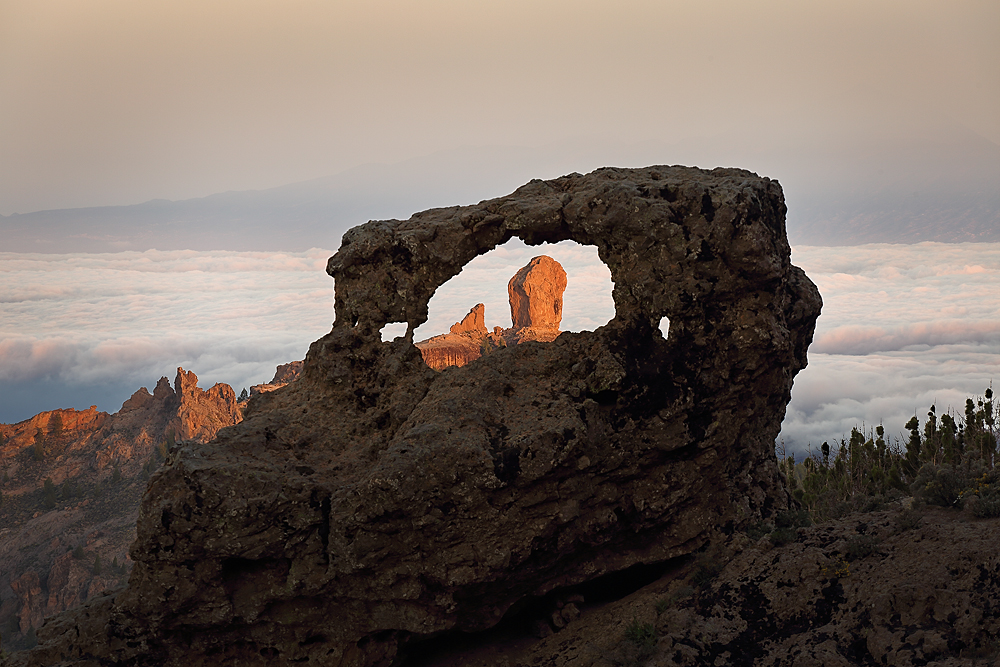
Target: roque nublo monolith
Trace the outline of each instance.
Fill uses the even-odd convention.
[[[816,287],[791,263],[779,183],[740,169],[608,168],[525,185],[512,194],[475,205],[424,211],[405,221],[374,221],[349,230],[327,268],[335,280],[336,321],[331,332],[311,345],[300,380],[251,400],[245,420],[207,444],[179,443],[150,483],[141,508],[129,585],[48,622],[39,633],[40,645],[21,660],[30,664],[173,665],[390,665],[406,643],[455,630],[474,631],[494,626],[516,602],[643,563],[655,563],[691,552],[704,544],[712,530],[732,528],[788,504],[772,452],[796,372],[803,368],[821,303]],[[531,245],[568,239],[596,246],[614,281],[615,318],[594,332],[562,333],[554,342],[528,342],[496,351],[465,366],[431,371],[412,342],[412,331],[427,318],[428,299],[470,260],[516,236]],[[387,322],[407,322],[408,335],[383,344],[378,332]],[[662,317],[670,318],[668,339],[658,329]]]

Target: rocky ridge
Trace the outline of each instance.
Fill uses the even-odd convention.
[[[284,364],[278,365],[274,377],[270,382],[251,386],[249,393],[250,397],[261,393],[265,393],[279,389],[296,380],[301,373],[304,361],[294,361]]]
[[[17,658],[19,665],[389,665],[421,640],[490,628],[521,604],[637,566],[654,566],[694,553],[715,535],[789,506],[772,451],[795,375],[804,365],[821,301],[814,285],[789,260],[781,189],[776,182],[738,169],[610,169],[527,184],[511,195],[469,206],[425,211],[406,221],[376,221],[350,230],[327,268],[336,281],[334,330],[311,346],[299,381],[251,399],[243,423],[220,432],[210,444],[179,442],[150,481],[139,516],[129,585],[46,622],[37,648]],[[616,317],[597,331],[561,335],[551,343],[525,342],[440,373],[429,370],[411,339],[433,292],[472,259],[515,236],[531,244],[569,239],[594,246],[613,274]],[[378,333],[387,322],[408,322],[408,335],[383,344]],[[663,316],[672,322],[669,341],[658,332]]]
[[[99,411],[94,406],[82,411],[70,409],[47,411],[13,425],[0,424],[0,469],[3,473],[0,537],[0,633],[7,649],[28,645],[45,617],[77,606],[101,591],[122,583],[131,565],[127,547],[134,538],[140,498],[151,470],[163,460],[157,448],[176,438],[207,442],[221,429],[241,420],[232,388],[222,383],[202,391],[194,373],[178,368],[173,385],[163,376],[151,393],[144,387],[135,392],[115,415]],[[47,493],[45,479],[52,483]]]

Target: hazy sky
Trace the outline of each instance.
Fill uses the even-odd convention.
[[[366,162],[392,162],[462,146],[498,145],[535,146],[578,141],[620,145],[655,140],[677,146],[664,154],[663,162],[734,163],[788,181],[812,156],[872,148],[864,160],[877,162],[902,146],[938,135],[1000,144],[1000,4],[994,0],[685,1],[365,0],[361,2],[318,0],[0,0],[0,213],[195,197],[232,189],[261,188],[331,174]]]

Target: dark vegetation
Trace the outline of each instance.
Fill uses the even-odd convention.
[[[987,389],[982,397],[967,399],[963,416],[946,412],[939,417],[933,404],[922,427],[917,415],[908,421],[901,438],[887,439],[882,424],[871,430],[853,428],[850,436],[831,445],[825,441],[818,451],[812,451],[800,462],[779,450],[779,467],[787,478],[790,490],[814,522],[841,517],[853,511],[874,511],[895,500],[911,495],[916,503],[959,508],[967,506],[976,517],[1000,517],[1000,472],[997,468],[997,412],[992,389]],[[795,518],[779,516],[772,531],[781,531],[780,521],[788,523]],[[914,517],[901,519],[902,530],[913,527]],[[787,541],[788,531],[771,537]]]
[[[798,541],[805,528],[857,512],[870,512],[891,507],[899,508],[889,530],[895,536],[920,528],[927,505],[966,510],[976,517],[1000,517],[1000,478],[996,405],[991,388],[981,397],[967,399],[963,415],[948,413],[939,416],[932,405],[923,424],[917,416],[907,422],[899,438],[889,440],[882,425],[870,430],[857,428],[832,446],[825,441],[818,451],[810,451],[801,462],[779,450],[777,462],[798,505],[744,528],[751,540],[767,539],[776,547]],[[635,618],[626,627],[617,652],[607,659],[618,667],[641,667],[656,653],[661,636],[671,632],[671,610],[677,608],[709,610],[720,603],[723,587],[713,594],[713,585],[728,562],[727,555],[707,550],[696,556],[671,594],[655,602],[656,624],[643,623]],[[821,576],[834,580],[850,576],[853,563],[880,555],[886,534],[876,534],[859,522],[858,533],[846,539],[842,547],[820,570]],[[960,655],[995,659],[1000,656],[1000,643],[959,648]],[[728,656],[726,664],[753,664],[753,648],[743,656]],[[767,626],[766,615],[748,629],[770,636],[776,628]],[[706,646],[700,656],[714,655],[712,646]],[[831,585],[830,594],[837,594],[837,588]],[[874,664],[860,659],[857,664]]]

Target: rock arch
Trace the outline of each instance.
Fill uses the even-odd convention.
[[[327,268],[335,280],[336,321],[331,332],[311,345],[299,381],[251,400],[244,421],[207,444],[182,443],[144,494],[132,556],[136,563],[127,589],[99,598],[45,626],[29,661],[47,665],[88,655],[128,664],[269,664],[388,665],[401,644],[447,631],[487,629],[518,601],[614,572],[691,553],[713,535],[788,505],[773,450],[795,375],[803,366],[821,304],[816,287],[791,262],[784,226],[785,205],[779,183],[742,170],[653,167],[641,169],[608,169],[527,184],[510,195],[474,205],[424,211],[405,221],[372,222],[349,231]],[[412,341],[413,329],[426,319],[430,296],[468,261],[516,235],[530,245],[569,239],[596,247],[613,275],[616,316],[597,331],[565,333],[551,343],[524,343],[439,374],[427,368]],[[408,336],[381,343],[379,330],[393,320],[408,322]],[[656,331],[664,315],[671,321],[669,339]]]

